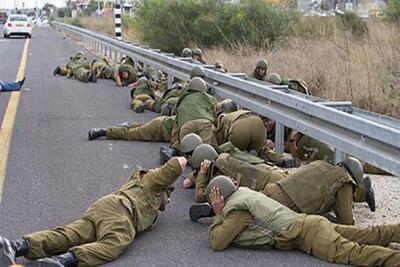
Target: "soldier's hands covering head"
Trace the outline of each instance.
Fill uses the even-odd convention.
[[[216,215],[221,215],[222,213],[222,209],[223,209],[225,204],[224,202],[224,198],[221,194],[220,189],[217,187],[213,187],[210,192],[209,197],[211,204]]]
[[[177,157],[177,161],[178,160],[182,170],[182,174],[184,172],[187,164],[187,159],[184,157]]]
[[[207,160],[203,160],[201,164],[200,171],[200,173],[207,174],[208,171],[211,163],[211,161],[206,159]]]

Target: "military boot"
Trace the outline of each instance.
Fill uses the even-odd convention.
[[[78,265],[78,259],[76,255],[72,252],[68,252],[57,256],[36,260],[41,264],[42,267],[42,263],[46,263],[49,265],[47,266],[67,267],[77,267]]]
[[[367,175],[364,179],[365,191],[365,200],[369,207],[372,212],[375,212],[376,208],[375,201],[375,195],[374,190],[372,187],[372,182],[370,177],[368,176]]]
[[[91,81],[92,72],[91,71],[87,71],[82,77],[82,80],[80,81],[87,82]]]
[[[300,166],[301,162],[300,160],[296,158],[291,158],[293,159],[284,159],[280,165],[277,165],[284,168],[296,168]]]
[[[59,75],[59,73],[61,69],[58,65],[54,70],[53,72],[53,76],[56,76],[58,73]]]
[[[146,106],[144,103],[135,108],[135,112],[138,113],[143,113],[146,107]]]
[[[94,69],[92,72],[91,70],[90,80],[91,82],[96,83],[97,81],[97,77],[96,72]]]
[[[89,130],[88,135],[89,142],[90,141],[94,139],[104,136],[106,136],[106,130],[102,128],[96,128]]]
[[[174,149],[169,148],[165,146],[161,146],[160,149],[160,164],[162,165],[166,162],[173,157],[177,155],[177,151]]]
[[[1,248],[3,254],[12,262],[10,263],[15,263],[17,257],[19,257],[27,255],[29,251],[29,247],[27,241],[22,239],[20,240],[11,240],[11,241],[1,236],[0,237],[0,250]]]
[[[173,114],[174,105],[172,103],[168,103],[166,107],[163,110],[162,115],[168,116],[172,116]]]
[[[189,210],[189,215],[191,220],[196,222],[198,220],[201,218],[209,217],[213,217],[215,214],[210,204],[206,203],[201,203],[203,204],[192,205]]]

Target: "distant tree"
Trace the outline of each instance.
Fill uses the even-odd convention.
[[[390,0],[385,11],[385,13],[386,17],[390,20],[396,21],[400,21],[400,0]]]

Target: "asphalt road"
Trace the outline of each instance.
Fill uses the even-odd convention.
[[[136,114],[129,109],[129,90],[122,88],[118,88],[110,81],[101,80],[94,84],[90,83],[86,84],[60,77],[53,77],[51,73],[55,66],[65,63],[70,55],[82,49],[70,40],[63,39],[62,35],[49,28],[40,28],[34,30],[29,50],[25,88],[31,89],[22,92],[12,138],[3,198],[3,202],[0,207],[0,234],[12,239],[20,238],[22,234],[66,224],[79,217],[91,203],[100,197],[118,188],[128,179],[132,171],[138,166],[149,168],[158,166],[159,143],[153,143],[99,140],[88,142],[87,137],[88,129],[126,121],[147,121],[157,115],[153,113]],[[180,178],[176,184],[172,202],[168,209],[159,216],[158,224],[152,231],[140,234],[119,259],[105,266],[263,266],[332,266],[299,252],[266,251],[233,248],[217,253],[209,249],[207,242],[207,228],[211,220],[193,224],[188,218],[188,210],[193,201],[193,190],[182,190]],[[0,78],[14,80],[20,61],[24,40],[20,39],[7,40],[0,38]],[[8,100],[8,93],[0,93],[0,116],[2,121],[4,107]],[[21,263],[31,266],[37,265],[21,259]]]

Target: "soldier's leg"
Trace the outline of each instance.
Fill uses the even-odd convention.
[[[131,109],[137,112],[143,112],[144,108],[144,102],[139,99],[140,98],[134,97],[131,102]]]
[[[380,169],[377,167],[367,162],[362,162],[363,166],[364,173],[385,175],[389,175],[389,173],[385,172],[386,171]]]
[[[116,139],[130,140],[141,141],[170,141],[164,139],[163,130],[163,121],[165,120],[165,116],[161,116],[154,119],[147,123],[140,126],[132,125],[136,127],[110,127],[106,129],[106,134],[107,138]]]
[[[124,205],[131,205],[126,198],[116,195],[109,195],[104,197],[91,206],[87,214],[92,218],[96,232],[96,241],[82,245],[74,247],[71,249],[79,259],[79,266],[96,266],[116,259],[123,251],[134,239],[136,232],[133,220],[132,215]]]
[[[84,82],[88,82],[90,78],[91,75],[91,71],[83,67],[80,67],[72,70],[72,74],[80,81]]]
[[[400,242],[400,224],[394,225],[381,225],[366,227],[364,228],[356,226],[343,225],[337,224],[339,225],[335,225],[335,230],[347,239],[356,242],[361,245],[375,245],[386,246],[392,242]]]
[[[398,266],[400,259],[400,252],[389,249],[381,246],[361,245],[344,237],[335,229],[335,225],[331,223],[326,219],[320,216],[314,216],[306,216],[300,236],[301,242],[301,250],[327,261],[342,264],[347,264],[359,266]]]
[[[93,242],[96,237],[95,231],[92,223],[89,218],[83,217],[68,225],[55,229],[36,232],[22,237],[29,243],[29,251],[25,258],[31,259],[35,259],[47,257],[64,253],[68,251],[72,247],[89,242]]]
[[[196,133],[200,136],[204,143],[212,145],[214,147],[218,147],[218,144],[216,136],[216,128],[214,124],[210,121],[208,120],[202,119],[197,121],[199,121],[198,128],[198,132]]]

